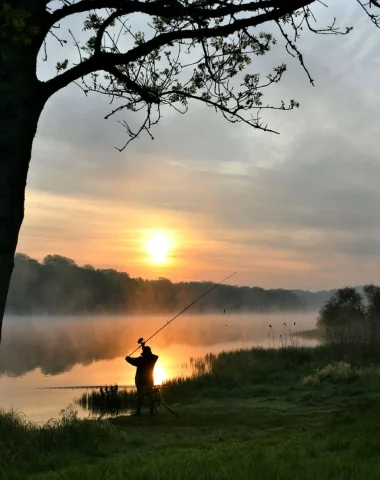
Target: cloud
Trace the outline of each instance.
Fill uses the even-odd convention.
[[[379,264],[380,215],[378,211],[380,186],[380,167],[377,159],[379,99],[377,81],[380,62],[377,52],[378,32],[356,8],[344,8],[346,2],[338,2],[333,9],[318,9],[318,17],[327,21],[337,12],[343,26],[355,23],[356,28],[346,37],[303,36],[301,48],[316,87],[311,86],[300,66],[280,47],[264,57],[253,61],[251,70],[264,72],[285,61],[290,65],[283,81],[268,93],[268,101],[295,98],[301,102],[301,109],[291,112],[266,112],[265,118],[269,126],[281,132],[280,136],[254,131],[243,125],[231,125],[209,108],[192,103],[186,116],[167,111],[159,126],[153,130],[154,141],[144,134],[121,154],[112,147],[123,145],[125,134],[117,119],[103,120],[111,108],[104,97],[94,95],[87,98],[73,85],[51,98],[42,115],[34,147],[27,192],[27,212],[19,247],[31,255],[53,252],[67,254],[90,263],[126,267],[117,258],[127,258],[134,273],[141,270],[149,277],[149,268],[140,266],[135,245],[127,241],[128,249],[120,241],[124,234],[138,243],[138,230],[162,225],[182,232],[183,247],[178,258],[187,258],[186,268],[181,263],[167,271],[174,278],[215,278],[221,270],[241,268],[240,282],[286,287],[327,288],[350,282],[358,283],[377,278],[375,271]],[[132,116],[128,119],[135,127],[139,118]],[[191,249],[184,239],[192,239]]]

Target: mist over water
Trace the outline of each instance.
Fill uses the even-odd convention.
[[[39,387],[98,385],[134,385],[135,369],[126,363],[124,357],[137,347],[137,339],[142,336],[146,339],[171,319],[170,315],[155,316],[21,317],[6,317],[0,349],[0,408],[11,409],[24,413],[27,419],[38,422],[58,417],[60,411],[73,403],[80,417],[86,417],[91,414],[73,401],[82,394],[84,390],[39,390]],[[160,372],[167,378],[191,374],[190,357],[199,357],[206,354],[256,346],[269,347],[268,337],[269,325],[272,325],[275,336],[275,345],[280,346],[279,335],[288,332],[289,326],[293,332],[315,327],[316,314],[226,314],[222,313],[213,315],[182,315],[164,329],[148,343],[159,357],[154,373]],[[301,344],[310,344],[310,340],[301,340]],[[133,356],[139,356],[139,350]]]
[[[76,365],[88,366],[94,362],[124,357],[137,347],[137,339],[142,336],[147,338],[169,321],[170,316],[148,316],[52,317],[7,317],[5,321],[3,339],[0,349],[0,375],[13,376],[20,376],[39,368],[43,375],[58,375],[69,371]],[[182,315],[156,336],[149,343],[154,350],[169,349],[173,345],[184,345],[191,351],[191,347],[198,351],[201,346],[207,354],[208,348],[228,344],[236,344],[236,349],[255,345],[268,346],[268,331],[271,324],[277,338],[282,333],[287,332],[290,327],[293,331],[314,328],[316,320],[316,313],[298,314],[221,314],[214,315]]]

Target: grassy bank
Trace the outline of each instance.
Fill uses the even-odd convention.
[[[369,371],[373,364],[380,365],[380,349],[372,351],[359,345],[321,345],[317,347],[292,347],[273,349],[254,348],[247,350],[242,349],[231,352],[226,352],[216,355],[211,354],[199,359],[193,359],[192,363],[194,374],[192,378],[179,378],[166,383],[170,387],[165,395],[166,401],[175,402],[201,401],[205,399],[236,398],[250,398],[270,396],[280,398],[294,391],[296,395],[304,393],[303,386],[303,379],[325,368],[342,362],[353,366],[351,372],[352,376],[362,367]]]
[[[105,421],[79,421],[69,409],[58,421],[37,428],[11,413],[0,414],[0,467],[2,480],[24,478],[37,479],[147,479],[240,479],[338,479],[377,478],[380,465],[380,369],[367,360],[347,363],[347,358],[337,358],[324,347],[274,350],[254,350],[234,352],[194,360],[195,378],[170,383],[166,399],[179,416],[180,420],[161,408],[157,417],[120,417]]]

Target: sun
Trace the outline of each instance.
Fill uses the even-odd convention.
[[[166,381],[168,377],[166,371],[160,365],[156,365],[154,371],[154,383],[155,385],[159,385]]]
[[[172,247],[172,243],[168,235],[163,232],[153,232],[149,237],[146,242],[146,249],[150,257],[150,259],[153,263],[160,264],[165,263]]]

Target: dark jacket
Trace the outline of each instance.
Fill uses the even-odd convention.
[[[135,382],[137,389],[146,387],[150,387],[154,386],[154,378],[153,374],[155,365],[159,357],[153,354],[154,353],[150,353],[146,355],[143,354],[139,357],[135,358],[131,357],[126,357],[126,361],[133,366],[137,367],[135,378]]]

